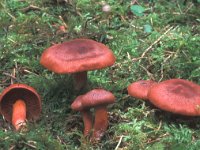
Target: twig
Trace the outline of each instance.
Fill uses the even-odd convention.
[[[177,3],[178,8],[180,12],[180,14],[183,14],[183,12],[180,7],[179,3],[176,1]]]
[[[16,80],[16,71],[14,67],[11,75],[14,77],[15,77]],[[15,83],[14,82],[12,77],[11,80],[11,84]]]
[[[22,9],[20,10],[24,12],[26,12],[24,13],[34,10],[32,11],[36,10],[40,10],[42,9],[38,7],[33,5],[29,5],[29,6]]]
[[[165,63],[166,63],[168,59],[170,59],[173,54],[174,56],[174,53],[172,53],[165,59],[164,60],[161,66],[161,77],[158,81],[160,82],[163,78],[164,76],[164,72],[163,68]]]
[[[12,14],[7,11],[6,12],[15,22],[16,20],[16,19]]]
[[[157,127],[156,131],[159,131],[162,125],[162,121],[160,121],[159,124],[158,129]]]
[[[126,99],[130,97],[130,95],[127,95],[121,98],[122,100]]]
[[[26,73],[33,74],[37,76],[39,76],[39,75],[26,69],[22,70]]]
[[[0,84],[0,86],[7,86],[11,84],[9,83],[4,83]]]
[[[3,72],[3,75],[5,75],[10,77],[16,80],[17,78],[14,76],[8,73]]]
[[[161,40],[169,31],[173,29],[173,26],[171,27],[164,32],[163,35],[162,35],[149,46],[142,54],[138,59],[139,59],[143,58],[146,54],[147,53],[151,50],[151,48]],[[133,58],[132,61],[135,61],[136,58]]]
[[[17,80],[15,81],[20,82],[20,80],[11,74],[4,72],[2,74],[7,76],[11,78]],[[13,81],[11,79],[11,85]]]
[[[65,28],[69,28],[68,27],[64,20],[62,16],[59,16],[59,18],[62,22],[65,27]]]
[[[146,144],[149,144],[160,141],[161,139],[167,136],[169,136],[169,133],[168,133],[161,135],[159,138],[152,140],[146,142]]]
[[[142,57],[144,57],[146,54],[146,52],[147,54],[149,50],[163,38],[169,31],[173,29],[173,26],[171,27],[162,34],[164,35],[162,35],[156,40],[145,50],[141,56]]]
[[[33,149],[37,149],[37,147],[29,143],[24,142],[22,143]]]
[[[16,44],[17,42],[10,38],[7,38],[8,40]]]
[[[186,10],[184,10],[184,13],[187,13],[194,5],[192,2]]]
[[[0,6],[3,7],[3,11],[7,13],[15,22],[16,18],[10,13],[9,12],[6,7],[2,2],[0,2]]]
[[[131,3],[131,5],[138,4],[139,5],[138,1],[136,0],[132,0]]]
[[[91,22],[96,20],[100,18],[100,16],[98,14],[97,16],[93,17],[95,18],[87,19],[84,24],[84,29],[86,29],[89,21],[90,22]]]
[[[147,75],[151,78],[150,79],[156,80],[155,79],[152,73],[149,72],[148,69],[141,65],[139,65],[142,69],[146,71]]]
[[[8,149],[10,150],[14,150],[15,149],[15,145],[13,145]]]
[[[143,28],[144,27],[139,27],[131,24],[131,26],[137,29],[138,29],[142,30]]]
[[[121,135],[118,143],[116,147],[115,146],[115,150],[117,150],[119,147],[121,143],[124,136],[122,134],[122,137]]]

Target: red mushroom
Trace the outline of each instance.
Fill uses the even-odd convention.
[[[174,113],[189,116],[199,116],[200,114],[200,86],[192,82],[186,80],[180,79],[170,79],[157,84],[151,87],[149,92],[148,95],[149,100],[156,106],[161,109]]]
[[[57,44],[52,46],[44,51],[41,57],[40,63],[45,67],[50,70],[57,73],[63,74],[70,73],[68,74],[73,74],[74,78],[74,85],[76,90],[79,90],[86,86],[87,82],[87,71],[92,70],[100,69],[113,65],[115,61],[115,58],[112,51],[106,46],[104,44],[88,39],[73,39],[75,40],[68,41],[61,44]]]
[[[110,92],[103,89],[95,89],[89,92],[84,95],[78,96],[72,104],[71,107],[73,110],[80,111],[84,114],[83,115],[84,125],[85,127],[84,132],[84,136],[88,136],[89,133],[92,128],[92,118],[85,115],[86,114],[88,115],[90,111],[91,107],[95,109],[95,118],[93,135],[92,135],[91,139],[93,142],[98,141],[99,141],[104,134],[108,126],[108,116],[106,107],[107,105],[115,102],[115,98],[113,94]],[[85,113],[83,113],[83,112],[87,112]]]
[[[150,88],[155,84],[156,84],[156,82],[151,80],[139,80],[141,81],[137,81],[129,85],[127,89],[128,90],[128,94],[131,96],[139,99],[148,100],[148,99],[147,95]]]
[[[12,84],[4,90],[0,96],[0,107],[1,113],[5,118],[7,121],[12,123],[16,130],[20,130],[22,128],[26,125],[26,120],[37,120],[39,117],[41,110],[41,101],[40,97],[36,91],[36,90],[29,86],[25,84]]]

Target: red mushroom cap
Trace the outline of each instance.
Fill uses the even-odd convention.
[[[200,86],[192,82],[186,80],[180,79],[170,79],[172,80],[167,80],[157,84],[151,87],[149,92],[148,95],[149,100],[156,106],[161,109],[171,112],[183,115],[192,116],[196,116],[200,115]]]
[[[112,51],[106,46],[104,44],[88,39],[76,39],[74,40],[68,41],[61,44],[57,44],[52,46],[44,51],[41,57],[40,63],[45,67],[50,70],[54,72],[62,74],[67,73],[72,73],[85,71],[98,69],[105,68],[105,67],[113,65],[115,61],[115,58]]]
[[[25,84],[12,84],[4,90],[0,96],[0,109],[2,114],[5,118],[7,121],[11,122],[12,120],[12,111],[13,105],[16,101],[17,100],[21,99],[22,100],[26,103],[27,110],[26,115],[28,120],[34,120],[38,119],[41,111],[41,101],[40,97],[34,88],[31,87]]]
[[[95,89],[89,92],[84,95],[81,95],[76,98],[72,104],[71,107],[73,110],[80,111],[84,109],[97,106],[102,105],[107,105],[115,102],[115,96],[110,92],[103,89]]]
[[[139,80],[141,81],[137,81],[129,85],[127,89],[128,90],[128,94],[133,97],[140,99],[146,100],[148,99],[147,95],[150,88],[155,84],[156,84],[156,82],[151,80]]]

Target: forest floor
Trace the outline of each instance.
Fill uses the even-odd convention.
[[[200,4],[199,0],[195,1],[169,0],[150,1],[146,0],[136,1],[126,0],[107,0],[107,2],[91,0],[37,0],[33,1],[29,0],[2,0],[0,5],[0,92],[13,83],[24,83],[35,88],[41,96],[42,100],[42,112],[39,120],[35,122],[28,122],[27,128],[27,132],[16,132],[11,124],[5,120],[3,116],[0,117],[0,146],[2,150],[27,149],[45,149],[52,150],[73,149],[131,150],[198,150],[200,146],[200,117],[186,117],[177,115],[163,111],[155,107],[147,101],[140,100],[129,96],[127,92],[127,86],[133,82],[140,80],[152,79],[158,82],[169,79],[176,78],[181,78],[200,84]],[[90,89],[100,87],[110,91],[116,96],[116,102],[108,106],[109,116],[109,127],[105,134],[99,143],[93,144],[83,137],[83,121],[80,113],[72,110],[70,106],[73,101],[80,93],[74,92],[70,75],[58,74],[52,72],[44,68],[40,63],[40,58],[43,51],[49,47],[56,43],[60,43],[76,38],[86,38],[95,40],[108,46],[113,52],[116,58],[116,63],[112,66],[101,70],[89,71],[88,74]]]

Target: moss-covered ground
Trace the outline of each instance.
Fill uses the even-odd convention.
[[[67,149],[72,150],[77,149],[90,150],[88,149],[118,150],[198,150],[200,146],[200,121],[199,117],[185,117],[162,111],[158,109],[148,102],[128,96],[127,91],[127,86],[132,82],[143,79],[152,79],[156,81],[161,81],[173,78],[181,78],[200,84],[200,4],[199,0],[195,1],[169,0],[157,0],[153,1],[143,0],[134,1],[128,0],[109,0],[105,2],[92,0],[0,0],[0,92],[12,83],[25,83],[35,88],[42,97],[42,114],[38,121],[28,123],[28,131],[20,133],[15,131],[10,123],[6,122],[2,115],[0,118],[0,149],[5,150],[14,150],[39,149],[58,150]],[[116,63],[111,67],[105,69],[88,72],[89,78],[90,88],[101,87],[113,92],[117,99],[115,104],[108,106],[109,116],[109,127],[101,141],[97,144],[92,144],[83,138],[83,123],[80,113],[71,110],[70,106],[73,101],[79,94],[73,91],[73,89],[70,75],[60,75],[49,71],[40,65],[40,57],[43,51],[55,43],[59,43],[76,38],[89,38],[105,44],[113,51],[116,57]],[[106,4],[110,6],[111,10],[107,12],[103,11],[102,6]],[[133,5],[142,6],[135,8]]]

